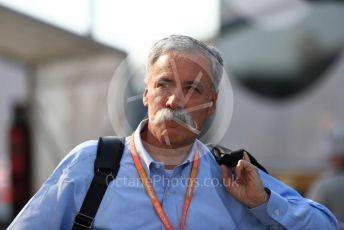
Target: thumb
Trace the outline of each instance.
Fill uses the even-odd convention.
[[[243,159],[251,163],[248,153],[244,150],[243,153]]]

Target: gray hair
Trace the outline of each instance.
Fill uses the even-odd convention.
[[[222,76],[223,72],[223,60],[219,52],[215,47],[208,45],[193,38],[188,36],[182,35],[170,35],[170,36],[162,39],[155,43],[152,47],[149,52],[147,64],[147,70],[149,70],[152,65],[156,62],[159,57],[169,52],[174,51],[185,53],[188,52],[199,52],[207,58],[211,64],[212,80],[213,86],[216,91],[218,90],[218,86]]]

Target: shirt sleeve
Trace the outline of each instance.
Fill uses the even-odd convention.
[[[87,186],[92,178],[93,163],[95,156],[95,147],[92,147],[92,143],[87,143],[85,142],[74,149],[64,158],[51,175],[38,191],[25,206],[13,221],[7,229],[9,230],[40,229],[71,229],[74,217],[81,205],[81,203],[86,193]],[[84,173],[80,173],[82,169]]]
[[[273,229],[325,229],[334,230],[339,229],[337,221],[333,214],[325,207],[311,200],[304,198],[293,189],[275,179],[269,175],[261,171],[260,170],[260,175],[266,188],[270,191],[270,197],[268,202],[254,209],[250,209],[251,213],[257,217],[264,225],[269,226]]]

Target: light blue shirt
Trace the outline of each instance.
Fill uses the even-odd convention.
[[[269,189],[271,193],[267,203],[251,210],[229,195],[222,183],[220,169],[214,158],[200,141],[196,140],[190,151],[188,158],[171,172],[165,172],[163,163],[154,161],[142,145],[140,132],[147,121],[142,121],[134,135],[136,147],[143,165],[150,179],[161,205],[174,229],[178,229],[181,221],[184,199],[196,146],[198,146],[200,157],[200,163],[197,184],[194,191],[192,201],[188,211],[185,229],[240,229],[244,230],[253,229],[337,229],[337,223],[330,211],[323,206],[300,196],[297,192],[262,171],[259,172],[265,187]],[[23,209],[7,229],[71,229],[74,218],[81,206],[93,176],[94,161],[96,156],[97,141],[87,141],[74,148],[62,161],[44,184]],[[128,147],[129,138],[126,138],[126,144],[117,178],[110,183],[99,208],[92,229],[165,229],[153,207],[140,181]]]

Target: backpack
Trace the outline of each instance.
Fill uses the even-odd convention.
[[[98,209],[103,197],[110,182],[116,178],[120,165],[125,143],[125,138],[121,138],[112,136],[107,137],[100,137],[98,142],[97,153],[94,165],[94,176],[88,190],[79,212],[75,217],[73,224],[72,230],[80,230],[91,229]],[[242,160],[245,151],[248,155],[252,164],[263,171],[268,173],[266,169],[261,165],[258,162],[253,156],[243,149],[232,151],[222,146],[210,144],[207,144],[208,149],[213,155],[218,163],[226,165],[228,167],[234,167],[241,158]]]

